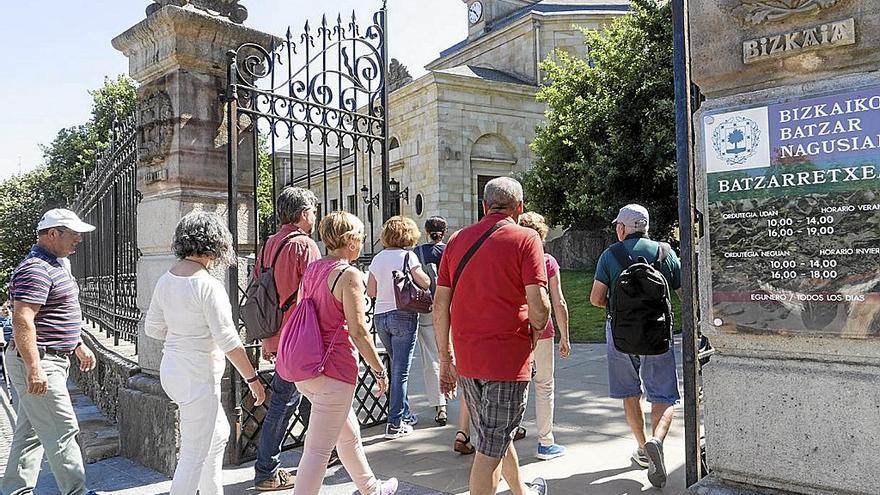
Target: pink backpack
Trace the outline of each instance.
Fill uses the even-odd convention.
[[[341,328],[337,328],[329,348],[325,350],[320,327],[318,321],[316,304],[312,296],[319,283],[325,283],[326,276],[336,265],[331,265],[329,270],[318,270],[308,286],[306,280],[303,281],[302,298],[281,331],[275,366],[276,373],[288,382],[296,382],[308,380],[316,377],[323,372],[324,367]]]

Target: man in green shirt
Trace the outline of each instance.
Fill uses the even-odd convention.
[[[674,413],[674,404],[680,399],[673,345],[665,354],[642,356],[625,354],[615,348],[611,334],[611,319],[606,319],[606,333],[610,396],[623,400],[626,418],[639,446],[632,456],[633,462],[648,470],[648,479],[654,487],[662,487],[667,479],[663,454],[663,441],[668,432]],[[624,246],[631,259],[635,260],[640,256],[650,263],[657,261],[659,243],[648,239],[649,213],[642,205],[631,204],[623,207],[613,222],[618,239]],[[604,251],[598,260],[590,301],[594,306],[606,308],[608,304],[609,292],[624,269],[609,248]],[[675,253],[670,251],[660,265],[660,271],[666,279],[670,289],[681,291],[681,265]],[[643,385],[651,407],[652,438],[646,440],[643,410],[640,403]]]

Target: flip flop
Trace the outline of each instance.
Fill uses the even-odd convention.
[[[454,450],[459,453],[465,455],[469,455],[474,453],[475,449],[470,443],[470,437],[462,431],[457,431],[456,434],[454,446]],[[459,440],[459,435],[461,435],[465,440]]]

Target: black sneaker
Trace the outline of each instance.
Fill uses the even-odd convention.
[[[549,490],[548,489],[546,481],[543,478],[537,477],[531,483],[527,483],[529,490],[529,495],[547,495]]]
[[[329,468],[338,464],[341,462],[338,455],[337,450],[334,448],[331,452],[330,456],[328,460],[327,467]]]
[[[659,440],[652,438],[645,443],[645,451],[649,460],[648,473],[648,480],[654,487],[661,488],[665,485],[667,478],[663,453],[663,448],[662,444]]]

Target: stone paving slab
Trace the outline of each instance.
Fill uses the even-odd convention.
[[[625,421],[621,401],[607,398],[607,376],[604,344],[581,344],[573,346],[573,358],[557,361],[556,441],[568,447],[568,455],[549,461],[541,461],[536,458],[534,396],[532,391],[524,423],[530,434],[516,445],[526,479],[541,476],[547,478],[553,495],[590,494],[680,493],[684,488],[684,456],[681,406],[676,406],[676,418],[665,446],[669,482],[663,490],[655,489],[648,483],[645,470],[637,468],[629,459],[635,445]],[[394,441],[384,440],[382,426],[363,431],[364,444],[371,466],[381,479],[396,475],[401,481],[401,493],[407,495],[467,493],[467,480],[472,457],[457,455],[452,449],[458,411],[458,400],[449,405],[450,424],[443,428],[433,422],[434,411],[426,403],[422,376],[419,367],[420,359],[416,358],[411,376],[410,395],[411,403],[421,420],[412,436]],[[124,495],[155,495],[167,493],[171,482],[163,475],[118,456],[87,465],[87,476],[91,487],[105,493]],[[241,466],[225,468],[224,475],[227,495],[253,494],[253,462]],[[356,490],[344,470],[338,466],[329,470],[321,493],[331,495],[354,494]],[[45,463],[35,495],[54,495],[59,492]],[[282,455],[283,466],[289,467],[297,465],[300,452],[290,451]],[[503,484],[500,491],[510,493]],[[6,458],[6,453],[0,450],[0,457]],[[0,415],[0,432],[4,426]]]

